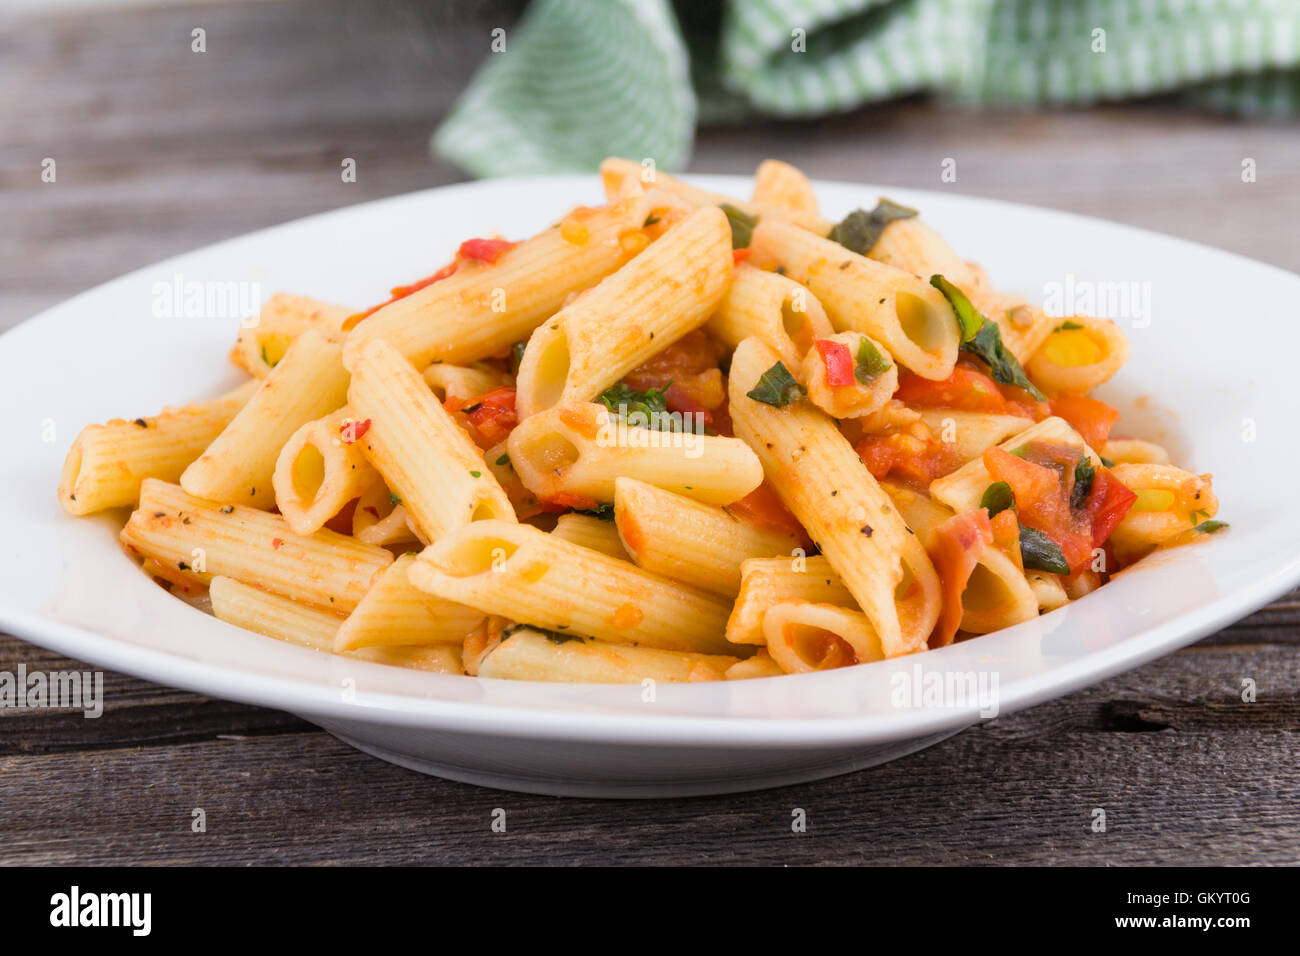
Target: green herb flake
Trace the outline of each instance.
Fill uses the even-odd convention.
[[[960,341],[964,343],[972,341],[984,326],[990,324],[959,288],[940,274],[935,274],[930,277],[930,284],[941,292],[952,308],[957,320],[960,332]]]
[[[918,210],[881,198],[875,208],[869,212],[860,208],[852,212],[831,230],[827,238],[862,256],[869,255],[887,226],[892,222],[917,216]]]
[[[390,502],[393,506],[402,505],[402,498],[394,493],[390,492]]]
[[[573,509],[571,513],[589,516],[604,521],[614,521],[615,516],[614,511],[614,505],[611,503],[601,503],[594,509]]]
[[[1076,511],[1082,508],[1093,487],[1096,471],[1090,459],[1085,454],[1075,466],[1073,487],[1071,491],[1070,502],[1071,509]]]
[[[1195,526],[1192,530],[1204,534],[1211,534],[1225,528],[1231,527],[1227,522],[1216,520],[1206,520]]]
[[[470,475],[475,478],[480,478],[483,474],[477,470],[470,470]]]
[[[647,228],[660,222],[660,217],[652,213],[646,217],[643,223],[643,228]]]
[[[889,370],[891,363],[882,354],[869,338],[863,337],[860,342],[856,355],[855,376],[858,381],[863,384],[869,384]]]
[[[779,361],[761,375],[755,387],[746,394],[751,399],[777,408],[785,407],[795,401],[802,399],[807,393],[806,388],[797,382],[782,362]]]
[[[1053,332],[1076,330],[1080,330],[1085,327],[1081,324],[1071,320],[1067,320],[1054,327]]]
[[[1023,564],[1026,569],[1034,569],[1056,574],[1069,574],[1070,570],[1058,545],[1047,535],[1039,531],[1022,525],[1020,529],[1019,536]]]
[[[985,490],[980,500],[980,507],[988,509],[990,519],[1006,509],[1015,510],[1015,503],[1014,494],[1009,484],[1003,480],[990,484]]]
[[[662,422],[676,422],[673,418],[667,416],[666,392],[671,383],[660,389],[650,389],[643,391],[634,390],[621,381],[604,391],[597,399],[612,413],[618,416],[626,423],[633,414],[640,412],[646,420],[640,427],[651,427]]]
[[[508,453],[504,453],[495,460],[495,465],[500,466],[510,465],[510,457]]]
[[[1115,468],[1116,463],[1112,460],[1103,455],[1098,455],[1099,458],[1104,467],[1109,468]]]
[[[750,244],[754,227],[758,224],[759,218],[748,214],[737,208],[728,204],[723,204],[720,208],[725,213],[732,231],[732,250],[747,248]]]
[[[999,329],[995,323],[986,321],[970,341],[962,344],[960,349],[976,356],[989,365],[991,377],[999,383],[1025,389],[1038,401],[1046,401],[1046,397],[1029,379],[1015,356],[1007,349],[1002,341]]]

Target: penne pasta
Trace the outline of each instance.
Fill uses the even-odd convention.
[[[615,480],[623,475],[711,504],[728,505],[756,489],[763,479],[762,467],[751,448],[738,439],[698,434],[688,429],[674,431],[632,426],[600,405],[586,403],[549,410],[524,420],[510,435],[507,446],[511,464],[525,486],[543,501],[566,501],[588,509],[614,500]]]
[[[397,496],[392,493],[383,481],[379,480],[369,487],[358,497],[352,518],[352,534],[357,540],[368,544],[382,546],[416,543],[420,540],[412,528],[408,513],[404,506],[397,503]]]
[[[728,620],[726,632],[727,639],[734,644],[762,645],[766,640],[763,627],[763,619],[768,609],[782,603],[829,604],[849,608],[856,608],[856,603],[827,558],[819,556],[789,558],[753,558],[741,563],[741,587]]]
[[[155,416],[127,421],[119,419],[100,425],[89,425],[82,429],[65,459],[58,490],[59,504],[68,515],[84,515],[110,508],[136,505],[142,481],[149,477],[173,483],[230,422],[258,388],[257,382],[247,382],[239,388],[213,399],[165,409]]]
[[[731,656],[664,650],[576,638],[560,640],[526,627],[515,631],[488,653],[479,666],[478,676],[488,678],[541,681],[607,683],[686,682],[721,680],[740,659]]]
[[[747,394],[777,359],[776,352],[752,338],[741,344],[734,352],[730,376],[730,411],[736,433],[757,451],[767,476],[786,505],[809,532],[875,628],[887,657],[923,650],[939,614],[939,581],[924,549],[905,526],[891,502],[830,418],[804,401],[779,408],[758,401]]]
[[[614,513],[618,534],[627,553],[640,568],[733,598],[741,587],[741,563],[751,558],[787,554],[801,546],[800,537],[771,528],[763,528],[720,507],[708,505],[632,478],[615,479]]]
[[[281,360],[294,340],[310,329],[316,329],[327,334],[339,334],[352,310],[306,297],[277,293],[266,302],[256,320],[240,329],[230,355],[231,361],[248,373],[258,378],[264,378]]]
[[[178,482],[190,495],[226,503],[268,508],[276,501],[272,478],[281,449],[300,427],[345,405],[349,377],[340,362],[340,344],[313,328],[294,341],[282,359],[226,427],[182,474]]]
[[[417,558],[413,552],[396,559],[393,564],[377,572],[372,584],[334,636],[331,648],[337,653],[365,647],[418,646],[450,644],[460,647],[467,636],[484,622],[485,614],[468,607],[429,596],[409,583],[409,570]]]
[[[1160,445],[1153,442],[1131,438],[1110,438],[1102,447],[1100,451],[1101,455],[1117,464],[1143,464],[1166,465],[1171,464],[1171,459],[1167,450]]]
[[[368,588],[375,572],[393,562],[392,554],[383,549],[358,543],[350,538],[324,529],[309,536],[294,534],[282,517],[245,506],[221,505],[189,495],[181,487],[149,478],[142,485],[140,503],[120,535],[128,552],[142,559],[151,558],[196,582],[207,583],[214,576],[225,576],[338,613],[350,613]]]
[[[361,451],[360,439],[369,427],[365,420],[358,420],[349,409],[345,408],[302,426],[287,441],[280,452],[272,478],[277,508],[293,531],[307,536],[318,530],[347,504],[382,480]]]
[[[748,337],[756,337],[775,350],[790,369],[796,368],[816,339],[829,337],[835,332],[821,304],[809,290],[785,276],[772,272],[766,272],[746,263],[737,266],[730,286],[707,325],[708,332],[732,348]]]
[[[764,614],[763,627],[766,648],[773,661],[786,673],[804,673],[885,659],[878,635],[866,615],[856,609],[828,604],[817,604],[804,601],[786,601],[774,605]]]
[[[350,370],[370,342],[383,339],[419,369],[436,361],[463,364],[506,353],[514,343],[525,340],[542,321],[557,312],[570,294],[589,288],[624,264],[649,243],[642,226],[655,207],[649,197],[633,196],[601,208],[577,208],[557,228],[549,229],[506,251],[493,263],[471,263],[457,269],[453,274],[382,307],[351,329],[344,352],[344,363]]]
[[[815,348],[808,351],[800,367],[800,379],[807,388],[809,401],[834,418],[860,418],[878,411],[888,403],[898,386],[898,370],[881,344],[860,332],[842,332],[817,340]],[[840,379],[832,382],[832,372],[840,373]]]
[[[956,448],[958,455],[963,463],[977,459],[989,448],[1024,430],[1029,424],[1028,420],[1019,416],[941,408],[918,410],[921,419],[939,440]]]
[[[1081,395],[1109,380],[1128,359],[1130,350],[1127,339],[1114,322],[1085,316],[1073,316],[1055,325],[1029,360],[1026,369],[1043,390],[1051,395]]]
[[[768,159],[760,163],[756,171],[753,192],[753,202],[756,207],[776,207],[809,217],[809,221],[818,216],[819,204],[811,183],[805,174],[796,167],[778,160]]]
[[[560,516],[557,520],[555,527],[550,533],[553,537],[623,560],[631,559],[621,540],[619,532],[613,521],[571,512]]]
[[[591,400],[641,364],[705,322],[729,286],[733,268],[731,231],[725,215],[715,207],[699,209],[671,228],[647,250],[546,321],[530,337],[519,368],[516,405],[520,418],[528,417],[553,406]]]
[[[1137,499],[1113,533],[1112,539],[1122,558],[1139,555],[1214,517],[1218,511],[1218,501],[1212,489],[1211,475],[1197,475],[1169,465],[1151,464],[1117,464],[1111,471],[1112,476],[1137,495]]]
[[[439,401],[445,403],[452,400],[467,401],[492,389],[511,384],[510,377],[480,362],[470,367],[439,362],[429,366],[422,374],[425,381]]]
[[[413,585],[430,594],[531,625],[623,644],[635,644],[667,650],[725,653],[733,649],[723,636],[729,606],[721,599],[638,568],[624,561],[556,538],[530,526],[485,520],[462,528],[425,549],[409,574]]]
[[[784,273],[807,287],[819,299],[837,331],[860,331],[883,345],[895,361],[926,379],[947,379],[956,363],[960,332],[953,310],[940,292],[913,274],[853,253],[836,242],[815,235],[788,222],[762,219],[753,230],[750,260],[760,267],[780,267]]]
[[[355,417],[371,423],[359,440],[362,450],[408,513],[424,540],[432,541],[469,522],[490,518],[513,521],[516,515],[507,496],[487,466],[480,450],[433,396],[419,374],[393,347],[381,339],[370,343],[355,362],[348,398]]]
[[[299,604],[283,596],[269,593],[231,578],[218,576],[211,581],[210,592],[214,615],[219,619],[266,636],[322,652],[329,652],[343,619],[327,611]],[[371,662],[448,674],[464,674],[460,647],[450,645],[436,645],[424,647],[366,647],[344,652],[345,656]]]

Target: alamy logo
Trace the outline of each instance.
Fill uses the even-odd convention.
[[[154,282],[152,288],[152,315],[161,319],[217,319],[238,320],[246,327],[254,326],[261,307],[262,297],[260,283],[247,281],[217,281],[188,279],[180,273],[175,273],[170,282]]]
[[[68,893],[56,893],[51,898],[50,925],[56,927],[130,927],[134,936],[148,936],[151,930],[151,893],[82,893],[77,885],[73,885]]]
[[[988,719],[996,717],[999,711],[999,673],[995,671],[960,671],[925,669],[917,661],[910,671],[899,671],[891,675],[891,704],[898,709],[977,709],[981,717]]]
[[[103,672],[60,671],[47,673],[42,671],[28,671],[25,664],[20,663],[16,674],[9,671],[0,671],[0,707],[20,709],[32,708],[81,709],[86,719],[101,717],[103,710]]]

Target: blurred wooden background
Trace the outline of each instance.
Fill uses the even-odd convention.
[[[1294,594],[1194,647],[1093,688],[967,731],[934,748],[884,767],[824,782],[755,794],[651,803],[563,800],[499,793],[420,776],[363,756],[290,715],[200,697],[108,674],[105,716],[0,709],[0,862],[864,863],[1300,863],[1300,636],[1300,596]],[[519,3],[290,0],[0,17],[0,330],[114,276],[171,255],[307,214],[464,178],[427,152],[428,135],[487,52],[490,29],[514,23]],[[1076,211],[1186,237],[1300,271],[1300,126],[1251,124],[1152,102],[1067,113],[967,113],[915,99],[811,122],[755,122],[701,133],[691,170],[748,173],[762,156],[779,155],[815,176],[956,191]],[[0,635],[0,670],[72,666],[43,650]],[[488,829],[496,806],[509,811],[508,836]],[[340,183],[339,161],[357,158],[358,182]],[[1259,681],[1258,701],[1240,702],[1241,677]],[[789,831],[793,807],[808,811],[808,834]],[[1092,808],[1107,808],[1108,833],[1090,832]],[[940,161],[957,158],[958,182],[940,183]],[[206,29],[208,52],[190,52],[190,30]],[[57,184],[40,182],[43,158],[57,160]],[[189,831],[195,807],[207,811],[208,833]],[[1256,160],[1257,182],[1240,180],[1244,158]]]

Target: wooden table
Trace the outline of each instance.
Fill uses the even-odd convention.
[[[823,782],[754,794],[649,803],[563,800],[496,792],[424,777],[364,756],[288,714],[203,698],[112,673],[106,677],[106,713],[98,720],[52,711],[0,710],[0,862],[441,863],[1295,863],[1300,861],[1300,660],[1296,655],[1300,602],[1295,593],[1200,644],[1068,697],[993,721],[891,765]],[[53,15],[0,24],[0,330],[108,278],[172,254],[306,214],[463,178],[427,152],[427,136],[485,52],[491,27],[512,24],[518,4],[383,4],[293,1]],[[692,170],[743,173],[768,154],[784,157],[816,176],[939,188],[1068,209],[1185,236],[1299,271],[1300,132],[1295,125],[1254,125],[1182,111],[1167,102],[1066,113],[965,113],[914,100],[814,122],[766,122],[701,134]],[[0,636],[0,670],[77,667],[37,647]],[[344,187],[337,172],[343,155],[358,159],[358,182]],[[958,159],[957,183],[938,181],[943,158]],[[207,30],[208,53],[190,52],[190,30]],[[808,833],[791,833],[791,809],[808,812]],[[44,157],[57,159],[57,184],[39,180]],[[1258,681],[1258,701],[1240,701],[1243,677]],[[507,834],[489,829],[497,806],[508,810]],[[1256,159],[1258,182],[1241,182],[1242,159]],[[1089,829],[1095,807],[1107,809],[1107,833]],[[206,812],[207,833],[190,832],[195,807]]]

